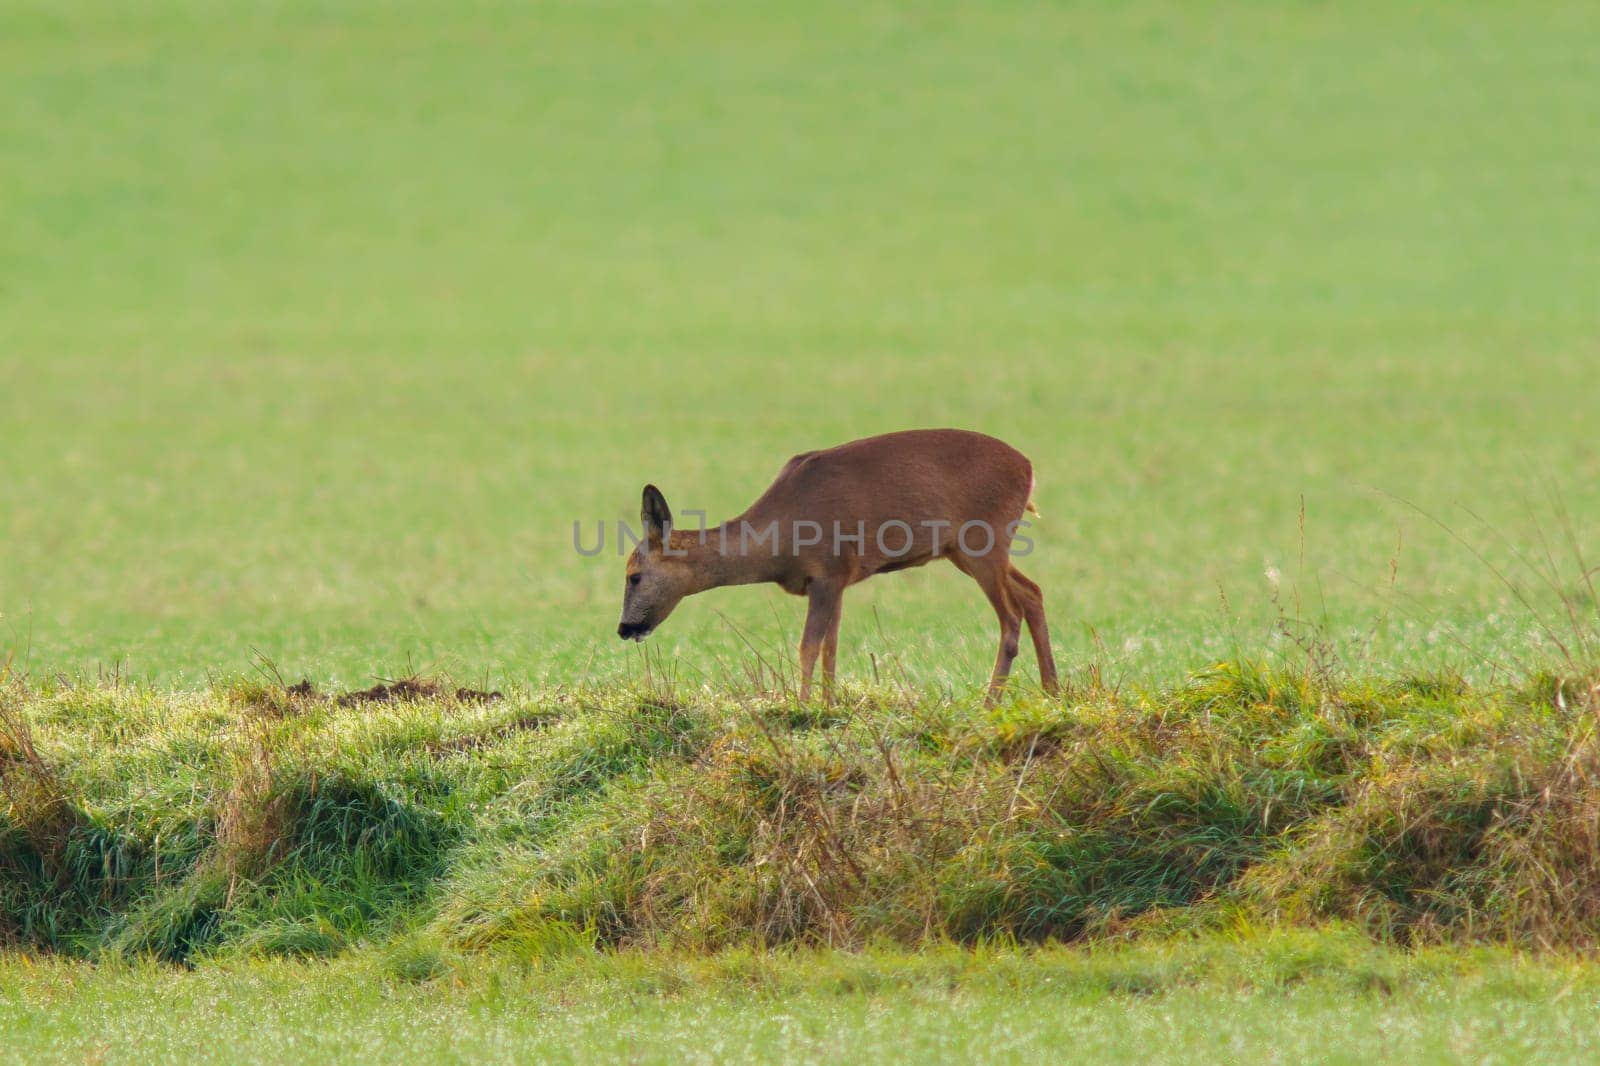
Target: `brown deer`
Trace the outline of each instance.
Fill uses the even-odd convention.
[[[654,484],[644,487],[641,514],[644,536],[628,559],[619,638],[643,640],[665,620],[683,597],[720,586],[774,582],[788,592],[808,597],[809,606],[800,646],[801,702],[809,701],[813,668],[821,651],[824,694],[831,702],[844,589],[876,574],[917,567],[943,556],[979,583],[998,616],[1001,640],[987,696],[991,702],[999,695],[1017,653],[1021,622],[1027,621],[1045,691],[1054,693],[1058,686],[1040,587],[1013,567],[1009,549],[1026,511],[1034,512],[1032,465],[1019,451],[994,438],[967,430],[937,429],[889,433],[790,458],[769,488],[742,514],[715,527],[694,531],[674,530],[669,505]]]

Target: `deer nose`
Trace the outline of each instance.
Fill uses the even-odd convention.
[[[624,639],[628,639],[634,636],[644,627],[624,622],[619,624],[617,631],[619,638]]]

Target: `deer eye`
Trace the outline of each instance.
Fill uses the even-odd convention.
[[[627,581],[630,586],[637,586],[642,579],[642,574],[637,572],[628,575]]]

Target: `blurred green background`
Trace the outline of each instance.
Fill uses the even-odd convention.
[[[1540,555],[1540,535],[1593,548],[1600,511],[1600,11],[1592,4],[664,3],[54,3],[8,0],[0,13],[0,641],[32,673],[111,670],[172,685],[241,673],[264,655],[289,675],[346,683],[415,668],[550,685],[670,668],[711,685],[739,674],[752,653],[787,655],[803,606],[773,589],[732,589],[692,600],[643,649],[614,639],[622,563],[573,551],[572,522],[636,518],[640,485],[654,480],[679,510],[740,511],[792,453],[895,428],[954,424],[1003,436],[1035,460],[1042,517],[1025,569],[1044,585],[1064,667],[1095,659],[1130,678],[1159,679],[1274,640],[1271,571],[1352,653],[1372,631],[1371,662],[1413,667],[1531,655],[1542,643],[1531,612],[1469,551],[1393,496],[1418,504],[1508,564],[1508,543]],[[847,597],[840,670],[857,681],[879,670],[954,688],[978,686],[993,655],[993,615],[971,582],[943,565],[868,583]],[[1552,592],[1523,575],[1539,611]]]

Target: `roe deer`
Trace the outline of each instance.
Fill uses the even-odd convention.
[[[1025,511],[1034,511],[1032,465],[1021,453],[995,438],[969,431],[938,429],[889,433],[790,458],[769,488],[742,514],[715,527],[693,531],[673,530],[669,505],[654,484],[644,487],[641,513],[645,536],[628,559],[619,638],[643,640],[667,617],[683,597],[719,586],[771,582],[810,601],[800,646],[801,702],[809,701],[814,666],[820,650],[825,697],[831,700],[844,589],[877,574],[919,566],[943,556],[980,585],[998,616],[1001,640],[987,696],[991,702],[998,696],[1017,654],[1021,622],[1027,621],[1045,691],[1055,693],[1057,681],[1040,587],[1013,567],[1008,550]]]

